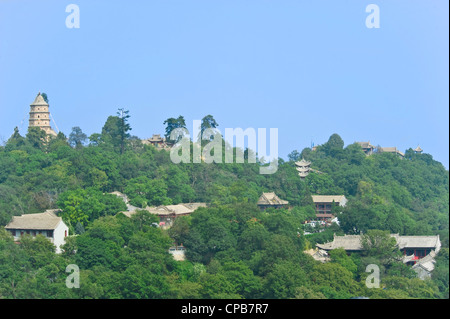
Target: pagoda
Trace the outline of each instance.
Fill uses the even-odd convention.
[[[56,132],[51,128],[50,123],[50,118],[49,105],[44,99],[40,92],[39,92],[34,101],[30,106],[29,119],[29,127],[38,127],[45,131],[47,135],[56,136]]]
[[[310,165],[311,167],[311,163],[310,161],[306,161],[303,159],[300,161],[295,162],[296,170],[297,170],[299,175],[302,179],[306,177],[309,173],[311,170]]]
[[[417,154],[421,154],[423,151],[419,145],[418,145],[416,149],[412,150]]]

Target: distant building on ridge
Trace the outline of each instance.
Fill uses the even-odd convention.
[[[50,122],[50,118],[49,105],[44,99],[40,92],[39,92],[32,104],[30,105],[29,120],[29,127],[38,127],[45,131],[47,135],[53,136],[57,136],[57,134],[51,127]]]
[[[424,151],[420,148],[419,144],[413,151],[417,154],[420,154]]]
[[[397,147],[378,147],[377,150],[380,153],[391,153],[396,154],[403,158],[405,155],[405,154],[397,149]]]
[[[376,147],[374,145],[370,144],[370,141],[366,142],[355,142],[360,145],[364,152],[367,156],[372,155]]]

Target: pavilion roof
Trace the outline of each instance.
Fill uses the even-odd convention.
[[[416,152],[422,152],[423,151],[420,147],[419,145],[413,150]]]
[[[288,201],[283,200],[278,197],[274,192],[269,192],[267,193],[263,193],[259,199],[257,203],[257,205],[287,205],[288,203]]]
[[[43,97],[40,92],[39,92],[34,101],[31,105],[34,106],[48,106],[48,105],[47,101],[46,103]]]

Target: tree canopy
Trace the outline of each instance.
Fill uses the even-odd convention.
[[[359,296],[374,298],[448,298],[448,259],[449,175],[447,170],[429,154],[407,151],[404,159],[390,153],[378,153],[367,157],[357,143],[346,145],[338,134],[333,134],[325,144],[290,153],[287,160],[279,159],[278,171],[274,174],[259,175],[259,163],[172,163],[169,151],[140,143],[139,139],[130,135],[129,112],[119,108],[117,115],[108,117],[101,131],[90,136],[88,144],[80,127],[74,127],[68,139],[63,135],[49,139],[40,128],[30,128],[23,138],[17,128],[4,146],[0,146],[0,224],[4,227],[14,216],[57,208],[71,230],[62,254],[55,254],[53,246],[45,238],[24,236],[20,245],[14,244],[12,236],[0,227],[0,298],[348,298]],[[443,246],[437,260],[431,280],[419,280],[409,267],[398,261],[397,252],[389,237],[390,232],[402,235],[439,235]],[[176,218],[170,229],[158,228],[158,218],[144,209],[128,217],[123,214],[128,208],[122,199],[110,193],[116,191],[126,194],[130,204],[139,208],[182,203],[205,202],[209,206],[198,208],[192,215]],[[348,255],[342,249],[330,252],[330,262],[322,264],[303,252],[319,243],[331,241],[334,234],[357,234],[364,233],[365,253]],[[347,206],[338,212],[339,225],[313,228],[304,224],[316,215],[311,198],[314,194],[347,196]],[[260,210],[255,204],[262,192],[274,192],[282,199],[289,201],[289,208]],[[365,266],[372,263],[380,264],[383,289],[368,289],[365,285]],[[65,268],[70,264],[78,264],[83,279],[79,289],[67,289]],[[302,158],[311,162],[314,170],[304,179],[299,178],[294,162]],[[166,139],[174,129],[187,127],[182,115],[164,121]],[[175,261],[168,251],[171,245],[183,245],[186,249],[186,261]],[[208,114],[202,123],[204,128],[214,128],[219,124]]]

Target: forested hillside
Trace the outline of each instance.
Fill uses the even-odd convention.
[[[259,164],[247,163],[187,163],[173,164],[167,151],[143,144],[137,137],[131,136],[127,112],[108,118],[101,132],[88,137],[76,126],[68,137],[61,133],[49,142],[39,128],[30,128],[24,137],[17,129],[0,151],[0,226],[6,225],[14,215],[42,212],[47,209],[61,208],[60,215],[71,230],[63,254],[55,254],[53,245],[39,236],[35,239],[24,236],[20,245],[14,244],[12,236],[2,228],[0,232],[0,298],[350,298],[356,296],[367,296],[373,298],[448,298],[449,172],[429,154],[417,154],[407,149],[404,160],[393,154],[383,153],[366,156],[357,143],[347,145],[336,133],[314,151],[308,148],[290,153],[288,159],[278,161],[278,170],[275,174],[263,175],[259,173]],[[332,239],[334,234],[362,234],[439,235],[443,245],[431,280],[419,280],[409,266],[395,260],[396,250],[347,255],[343,250],[332,251],[330,263],[320,263],[302,251]],[[128,196],[132,205],[141,207],[205,201],[209,207],[200,208],[189,216],[177,218],[172,228],[165,230],[153,226],[158,218],[143,210],[130,218],[118,213],[126,210],[126,204],[119,198],[109,192],[120,191]],[[335,224],[320,232],[304,236],[305,222],[315,216],[311,198],[313,194],[345,195],[349,201],[339,217],[340,225]],[[280,198],[289,201],[291,208],[261,211],[255,204],[262,192],[275,192]],[[366,265],[377,262],[382,268],[381,282],[384,289],[370,289],[365,286]],[[67,264],[77,264],[82,272],[80,289],[68,289],[65,284]],[[322,173],[310,173],[303,181],[299,177],[293,163],[302,158],[312,162],[312,168]],[[175,261],[167,250],[174,243],[186,246],[187,261]],[[169,134],[173,121],[167,121]]]

